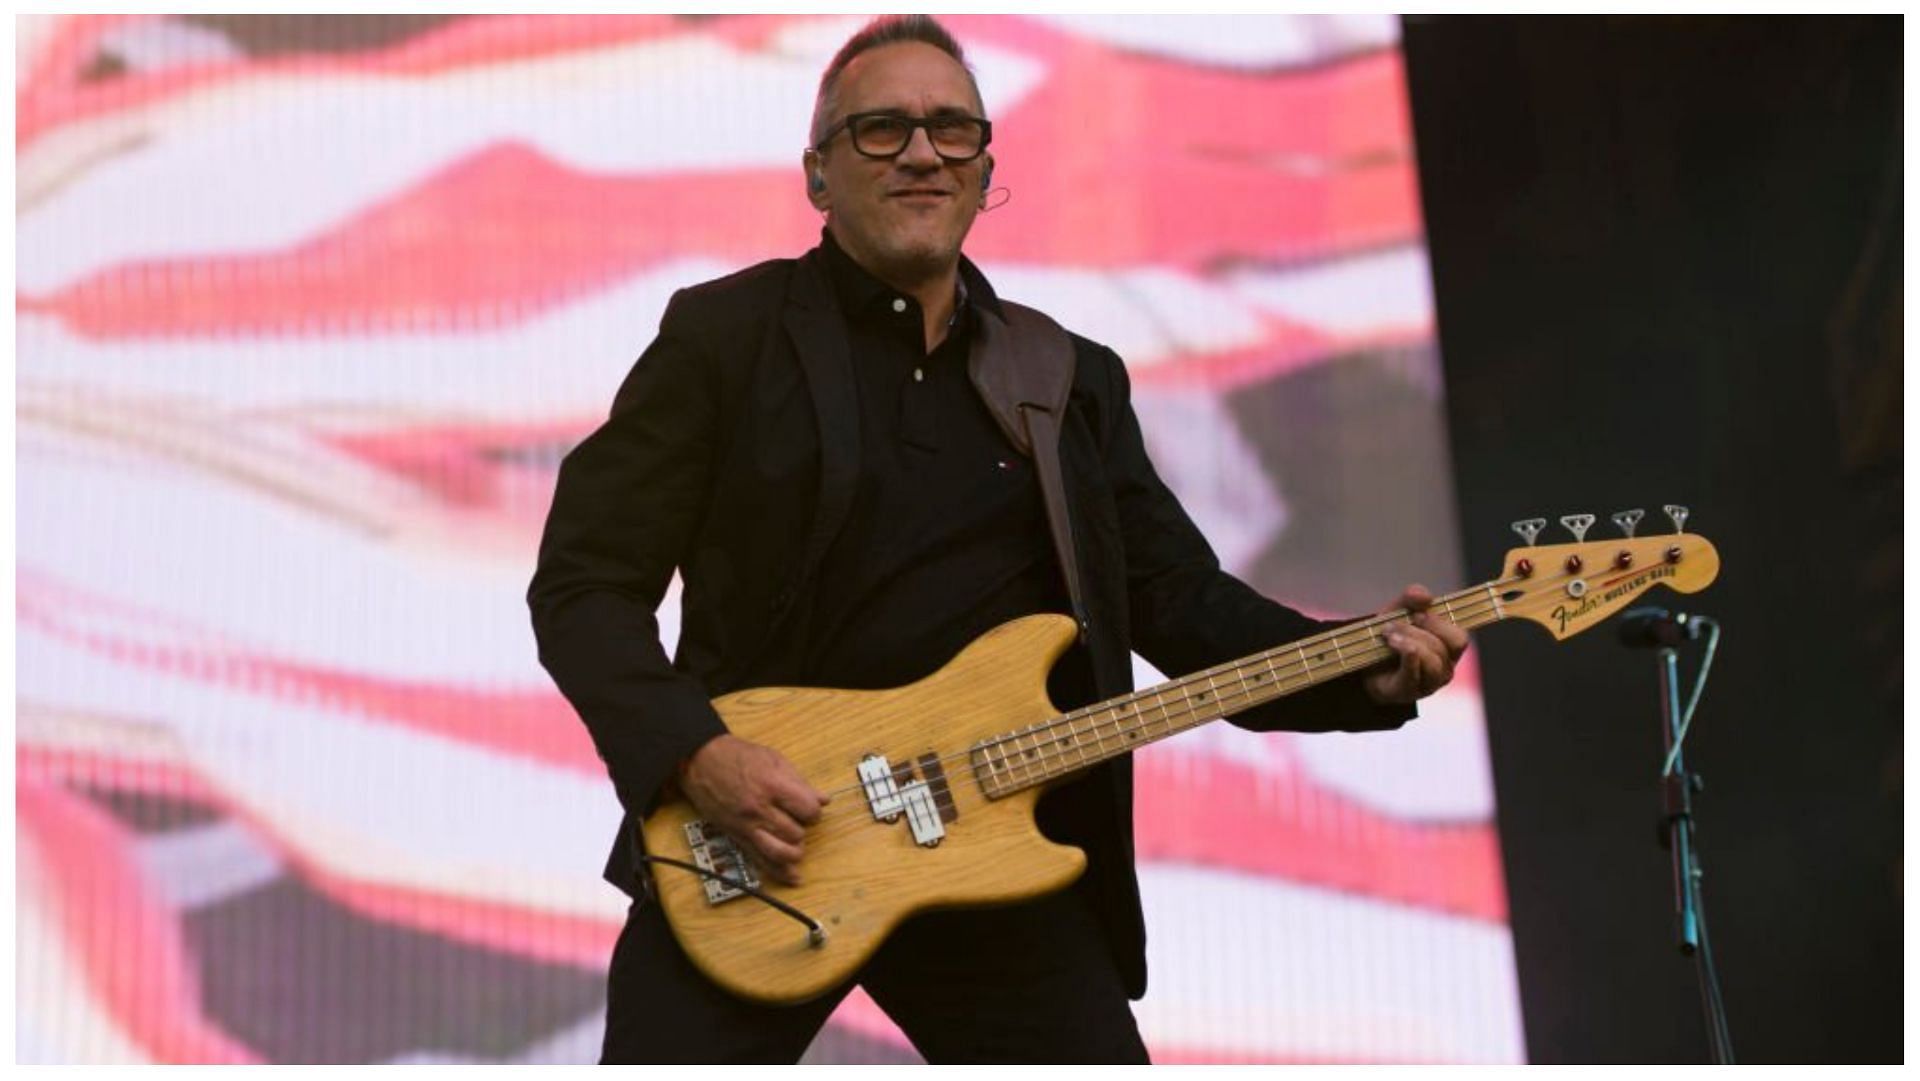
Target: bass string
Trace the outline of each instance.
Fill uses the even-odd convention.
[[[1212,678],[1235,678],[1236,673],[1263,664],[1274,677],[1258,689],[1283,683],[1299,674],[1326,670],[1337,661],[1318,666],[1303,664],[1296,651],[1317,640],[1309,637],[1174,680],[1123,699],[1118,703],[1100,703],[1057,716],[1034,726],[985,740],[963,750],[939,755],[942,766],[967,760],[975,753],[1024,739],[1031,739],[1058,728],[1072,725],[1102,712],[1119,711],[1154,698],[1153,706],[1165,710],[1165,700],[1177,694],[1187,698],[1187,688]],[[1515,578],[1492,581],[1435,599],[1432,606],[1470,629],[1503,619],[1496,590],[1521,579]],[[1412,615],[1406,608],[1357,620],[1326,633],[1324,640],[1341,651],[1359,651],[1361,643],[1378,639],[1372,632],[1391,623],[1406,624]],[[1327,678],[1333,678],[1377,662],[1392,652],[1384,647],[1364,663],[1336,669]],[[824,792],[831,797],[863,791],[863,785],[856,783]],[[1205,718],[1221,715],[1223,708],[1215,705]],[[1251,703],[1225,708],[1230,713]],[[1250,692],[1231,692],[1218,700]],[[1285,663],[1274,664],[1274,658],[1286,657]],[[1287,689],[1288,694],[1312,682]],[[1062,758],[1068,752],[1053,751]],[[1083,760],[1071,768],[1089,764]]]
[[[1115,715],[1095,722],[1099,725],[1118,723],[1120,713],[1143,713],[1152,708],[1167,714],[1167,700],[1178,698],[1184,707],[1200,709],[1210,718],[1223,711],[1219,704],[1238,697],[1255,698],[1302,675],[1307,681],[1285,689],[1280,696],[1369,666],[1392,655],[1392,649],[1377,645],[1377,636],[1367,632],[1382,625],[1408,622],[1391,614],[1359,624],[1350,624],[1322,639],[1304,639],[1163,684],[1115,702],[1096,704],[976,745],[967,752],[1017,742],[1106,713]],[[1497,605],[1477,606],[1449,613],[1459,625],[1469,629],[1497,620]],[[1313,644],[1317,657],[1323,658],[1331,647],[1336,659],[1306,661],[1305,649]],[[1254,703],[1242,702],[1224,710],[1230,713]],[[1254,669],[1257,678],[1251,683],[1244,673]],[[1196,700],[1195,692],[1205,683],[1207,691]],[[1274,663],[1283,656],[1286,663]],[[1203,701],[1211,695],[1214,703]]]
[[[1274,687],[1285,685],[1288,676],[1265,680],[1254,686],[1242,682],[1239,687],[1197,697],[1182,691],[1171,708],[1167,699],[1177,697],[1171,692],[1151,692],[1136,705],[1110,707],[1116,715],[1095,722],[1091,732],[1072,731],[1081,743],[1063,748],[1061,740],[1053,740],[1028,748],[1014,747],[1016,756],[1003,759],[1010,790],[1015,791],[1069,774],[1109,757],[1108,739],[1125,739],[1129,732],[1156,725],[1166,730],[1152,735],[1146,742],[1156,741],[1332,678],[1363,670],[1396,655],[1390,648],[1368,644],[1344,649],[1337,660],[1313,663],[1310,671],[1319,677],[1270,695]],[[1119,749],[1131,750],[1144,744],[1136,740]],[[1471,613],[1462,617],[1461,626],[1470,626],[1473,617]],[[1143,717],[1150,709],[1159,709],[1159,717]],[[1133,725],[1123,713],[1139,718]],[[1057,727],[1058,720],[1042,727]]]
[[[828,804],[823,810],[822,818],[808,828],[807,843],[826,843],[877,823],[863,803]],[[1179,730],[1185,730],[1251,703],[1227,704],[1229,699],[1245,696],[1250,698],[1271,686],[1271,682],[1258,687],[1221,695],[1205,706],[1186,698],[1179,712],[1181,722],[1194,722]],[[1023,763],[1016,768],[1026,771],[1043,764],[1061,763],[1064,767],[1054,772],[1023,778],[1014,791],[1033,786],[1091,764],[1084,760],[1066,762],[1069,752],[1043,751],[1039,762]],[[1363,651],[1357,642],[1348,654],[1345,672],[1358,671],[1392,655],[1394,651],[1383,646],[1373,646]],[[1496,616],[1496,605],[1469,607],[1456,607],[1455,614],[1462,626],[1479,626],[1493,621],[1482,616]],[[829,796],[839,796],[862,791],[862,785],[855,784],[830,791]],[[1368,626],[1377,627],[1393,621],[1385,616],[1366,620]],[[962,757],[970,752],[943,756],[943,761]],[[1343,636],[1359,625],[1342,628]],[[896,821],[886,825],[900,827]]]
[[[1309,680],[1269,697],[1280,697],[1319,682],[1360,670],[1393,656],[1392,649],[1378,645],[1373,631],[1384,625],[1407,622],[1411,613],[1401,609],[1348,623],[1319,637],[1299,640],[1155,687],[1114,704],[1097,704],[982,743],[961,754],[1012,743],[1023,760],[1009,760],[1009,770],[1028,774],[1017,779],[1013,791],[1065,775],[1099,760],[1078,747],[1063,748],[1055,738],[1025,749],[1017,746],[1018,740],[1033,740],[1066,724],[1075,737],[1074,723],[1107,711],[1115,715],[1095,724],[1095,753],[1104,757],[1106,736],[1096,730],[1103,725],[1114,725],[1126,735],[1120,712],[1141,713],[1146,708],[1158,708],[1169,730],[1153,738],[1164,738],[1250,706],[1268,690],[1302,674]],[[1544,576],[1517,575],[1484,583],[1434,599],[1428,610],[1438,609],[1464,629],[1474,629],[1507,618],[1500,591],[1517,582],[1532,579],[1534,592],[1578,579],[1581,573],[1571,570]],[[1329,643],[1337,656],[1334,662],[1306,662],[1304,648]],[[1265,663],[1274,677],[1250,688],[1241,673]],[[1215,676],[1235,679],[1241,687],[1216,694]],[[1180,698],[1179,727],[1173,728],[1167,698]],[[1196,701],[1190,689],[1206,682],[1212,701]],[[1623,568],[1613,582],[1639,572]],[[1291,655],[1285,665],[1273,665],[1273,657]],[[1312,675],[1330,671],[1316,680]],[[1229,705],[1232,698],[1246,699]]]

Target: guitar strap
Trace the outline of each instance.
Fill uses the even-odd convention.
[[[1034,461],[1059,565],[1066,583],[1074,619],[1083,643],[1089,630],[1059,455],[1061,427],[1074,376],[1075,352],[1067,332],[1042,312],[1002,300],[1003,319],[982,307],[969,357],[969,374],[985,405],[1011,443]]]

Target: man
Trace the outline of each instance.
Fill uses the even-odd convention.
[[[694,971],[639,882],[633,828],[670,783],[747,850],[772,880],[793,883],[804,875],[807,832],[827,796],[775,751],[728,734],[708,699],[760,684],[893,687],[929,674],[982,632],[1019,615],[1070,607],[1033,464],[1010,443],[967,378],[968,351],[981,321],[1006,309],[960,249],[991,183],[990,122],[958,44],[931,18],[878,19],[848,42],[823,75],[802,178],[826,224],[820,248],[675,294],[656,338],[618,391],[609,421],[565,460],[529,598],[543,661],[588,726],[628,814],[607,877],[636,898],[611,964],[605,1060],[794,1061],[849,987],[795,1007],[770,1007],[729,996]],[[931,1061],[1146,1061],[1128,1002],[1145,991],[1144,935],[1131,855],[1131,763],[1123,757],[1094,768],[1041,801],[1042,830],[1088,851],[1088,872],[1072,888],[1024,905],[922,914],[900,926],[857,980]],[[1193,671],[1330,627],[1263,598],[1227,574],[1147,461],[1118,357],[1077,335],[1059,451],[1084,601],[1084,640],[1059,661],[1048,688],[1067,709],[1129,690],[1131,649],[1172,674]],[[1410,703],[1445,684],[1467,640],[1413,586],[1395,604],[1423,611],[1388,639],[1400,659],[1359,679],[1335,681],[1234,718],[1247,728],[1393,728],[1413,715]],[[683,576],[681,639],[673,664],[661,649],[654,612],[675,569]]]

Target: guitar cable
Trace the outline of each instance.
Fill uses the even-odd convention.
[[[1683,712],[1672,747],[1663,762],[1660,776],[1663,781],[1672,775],[1681,752],[1683,742],[1689,730],[1712,664],[1721,632],[1718,622],[1708,617],[1694,616],[1692,622],[1706,628],[1709,636],[1703,659],[1687,704]]]
[[[800,922],[808,928],[808,947],[818,948],[826,944],[826,932],[820,923],[799,910],[734,876],[675,859],[636,852],[635,856],[640,862],[661,864],[692,872],[702,877],[723,883],[765,903],[782,913]]]

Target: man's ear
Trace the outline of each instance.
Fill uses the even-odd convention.
[[[802,161],[808,200],[816,210],[823,212],[829,210],[830,204],[823,164],[817,151],[811,148],[803,150]]]

